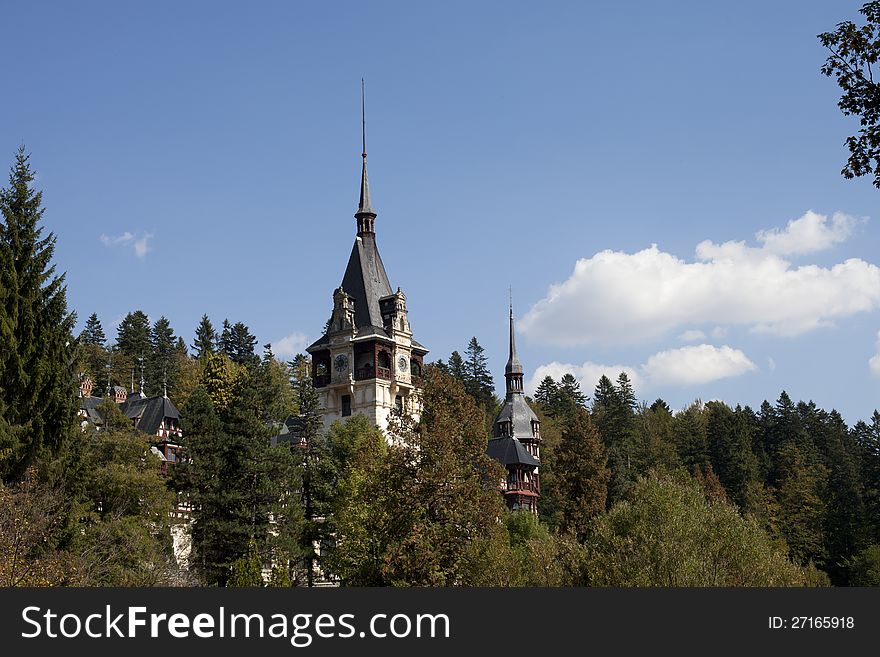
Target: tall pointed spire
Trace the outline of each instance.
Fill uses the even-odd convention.
[[[364,81],[362,77],[362,156],[363,160],[359,202],[358,209],[354,216],[357,220],[358,236],[362,237],[365,235],[374,235],[374,222],[377,215],[372,209],[371,204],[366,161],[367,156],[365,142],[365,98]]]
[[[512,309],[512,299],[510,303],[509,322],[509,358],[505,370],[505,377],[507,384],[507,393],[516,392],[522,393],[523,388],[523,369],[518,357],[515,342],[515,334],[514,321]]]

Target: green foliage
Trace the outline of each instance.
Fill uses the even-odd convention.
[[[89,317],[81,334],[79,339],[82,344],[92,345],[102,347],[106,346],[106,338],[101,324],[96,313],[92,313]]]
[[[248,587],[263,587],[264,583],[262,575],[262,562],[256,541],[252,539],[248,544],[248,549],[246,553],[234,561],[231,568],[231,573],[227,586],[239,588]]]
[[[587,542],[586,568],[590,583],[595,586],[763,586],[806,585],[808,574],[787,559],[784,553],[775,547],[756,521],[741,517],[734,506],[724,503],[710,503],[697,483],[685,475],[657,475],[639,479],[626,500],[619,502],[606,514],[597,518]],[[818,579],[814,572],[809,582]]]
[[[818,35],[820,41],[831,53],[820,70],[824,75],[835,78],[843,93],[837,105],[844,115],[854,115],[859,117],[861,126],[857,135],[848,137],[845,142],[851,154],[841,173],[847,179],[874,173],[873,186],[880,188],[880,82],[873,80],[873,70],[880,57],[880,1],[875,0],[864,4],[860,10],[867,22],[859,27],[849,20],[839,23],[836,30]]]
[[[164,395],[167,389],[169,396],[174,396],[178,376],[176,355],[177,339],[168,319],[162,316],[155,322],[150,331],[149,344],[146,365],[146,389],[145,394],[149,396]]]
[[[218,340],[218,336],[207,314],[204,314],[196,330],[195,337],[195,341],[192,346],[196,357],[200,359],[216,352]]]
[[[251,334],[248,327],[243,322],[237,322],[232,326],[228,320],[224,320],[219,349],[221,353],[239,365],[252,365],[258,362],[259,358],[255,352],[257,340],[255,336]]]
[[[64,275],[56,275],[52,261],[56,239],[54,233],[42,234],[42,193],[33,189],[34,174],[30,168],[29,157],[22,146],[18,151],[9,178],[9,187],[0,190],[0,317],[0,474],[0,481],[13,481],[21,477],[29,465],[42,455],[50,456],[59,450],[73,423],[75,410],[74,342],[71,333],[76,318],[67,311]]]
[[[418,427],[409,426],[405,418],[389,429],[390,445],[380,435],[352,436],[343,449],[351,463],[342,476],[335,505],[337,544],[327,563],[331,570],[347,585],[442,586],[468,584],[473,572],[473,552],[476,539],[492,531],[505,510],[496,484],[504,477],[501,466],[485,455],[486,442],[482,414],[460,383],[433,368],[427,368],[423,394],[423,414]]]
[[[556,498],[555,504],[559,511],[558,525],[561,530],[582,539],[588,532],[591,520],[605,509],[610,472],[607,466],[606,452],[586,410],[581,409],[576,416],[563,425],[561,439],[553,450],[545,450],[545,458],[551,462],[554,475],[553,493]]]
[[[233,563],[248,551],[249,541],[255,540],[261,555],[297,555],[299,537],[302,531],[302,512],[298,492],[301,487],[297,454],[286,445],[271,447],[269,439],[273,429],[263,421],[277,391],[258,382],[259,372],[248,375],[229,393],[222,408],[216,408],[208,391],[198,388],[190,397],[185,408],[183,422],[185,457],[174,469],[174,488],[188,496],[192,506],[192,563],[202,582],[227,586]],[[208,367],[213,360],[228,361],[223,355],[209,356]]]
[[[120,430],[93,432],[85,466],[85,498],[89,503],[88,511],[80,522],[80,530],[69,549],[78,556],[80,584],[104,586],[143,586],[168,585],[172,580],[176,566],[171,548],[170,527],[174,496],[168,489],[160,472],[160,459],[150,451],[151,444],[148,436],[132,429],[128,427]]]
[[[850,574],[848,583],[852,586],[880,586],[880,545],[874,544],[867,547],[854,556],[848,563]]]

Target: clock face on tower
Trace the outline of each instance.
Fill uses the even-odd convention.
[[[400,356],[397,363],[399,372],[405,372],[407,365],[407,361],[406,357],[402,356]]]
[[[344,354],[340,354],[335,357],[334,365],[337,372],[343,372],[347,369],[348,365],[348,357]]]

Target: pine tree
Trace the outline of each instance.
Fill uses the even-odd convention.
[[[752,451],[752,438],[749,424],[740,407],[734,411],[722,402],[710,402],[706,404],[708,446],[713,468],[730,499],[742,509],[747,509],[749,502],[749,494],[758,479],[758,463]]]
[[[154,324],[150,332],[150,349],[148,354],[146,366],[147,378],[147,396],[163,395],[166,390],[173,392],[177,379],[177,362],[175,356],[177,348],[177,339],[168,319],[162,315]]]
[[[233,325],[229,324],[228,320],[224,320],[223,329],[220,342],[220,352],[228,356],[233,362],[242,365],[254,365],[259,362],[259,357],[254,353],[257,341],[256,337],[250,333],[249,328],[243,322],[237,322]]]
[[[207,314],[204,314],[196,330],[195,337],[195,341],[192,346],[197,358],[202,359],[208,354],[212,354],[216,352],[218,341],[218,336]]]
[[[86,323],[83,331],[80,336],[80,341],[82,344],[93,345],[104,347],[106,342],[106,338],[101,324],[96,313],[92,313],[89,317]]]
[[[19,478],[34,459],[45,452],[52,453],[59,449],[72,424],[74,415],[74,341],[72,335],[75,317],[68,312],[63,274],[57,276],[52,261],[56,238],[52,232],[44,236],[40,223],[43,215],[42,193],[33,188],[34,175],[29,164],[29,156],[21,146],[11,171],[8,188],[0,189],[0,210],[3,220],[0,226],[0,303],[0,361],[0,480],[10,481]]]
[[[220,353],[230,358],[234,350],[233,340],[232,327],[228,319],[224,319],[222,327],[222,332],[218,344]]]
[[[559,385],[559,392],[564,403],[572,405],[579,408],[586,408],[587,397],[581,391],[579,382],[571,373],[567,373],[562,376]]]
[[[462,382],[464,382],[466,375],[464,361],[459,352],[453,351],[450,357],[448,365],[449,374],[454,378]]]
[[[539,404],[543,412],[552,417],[558,400],[559,392],[559,387],[552,377],[548,375],[541,382],[535,391],[534,399],[537,404]]]
[[[116,345],[116,352],[135,362],[141,357],[146,357],[150,350],[150,328],[149,319],[143,311],[137,310],[127,314],[118,327]]]
[[[582,540],[587,534],[591,519],[605,510],[610,472],[607,466],[607,455],[586,409],[579,409],[574,417],[567,422],[563,429],[561,440],[552,453],[552,467],[554,474],[555,491],[561,513],[560,529],[570,532]]]
[[[473,397],[482,408],[487,409],[492,408],[495,404],[494,381],[488,366],[488,359],[483,348],[474,336],[469,342],[464,363],[464,382],[466,391]]]

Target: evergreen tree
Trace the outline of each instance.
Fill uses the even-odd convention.
[[[217,348],[218,338],[217,334],[207,314],[204,314],[196,330],[195,337],[195,341],[192,346],[197,358],[202,358],[215,352]]]
[[[117,331],[116,352],[134,362],[141,357],[147,357],[150,352],[151,343],[150,338],[151,331],[148,317],[143,311],[137,310],[127,314],[120,324]]]
[[[450,357],[448,365],[449,373],[452,377],[464,383],[466,377],[464,361],[458,351],[453,351]]]
[[[740,406],[734,411],[724,403],[712,401],[706,404],[705,410],[707,418],[706,428],[710,455],[713,468],[730,499],[742,509],[746,510],[750,509],[750,495],[758,481],[758,465],[752,449],[752,438],[750,425]]]
[[[559,525],[561,530],[572,533],[581,540],[587,535],[591,519],[605,510],[610,473],[604,448],[586,410],[581,409],[563,428],[560,442],[552,452],[552,469],[554,473],[554,491],[561,514]]]
[[[486,446],[482,412],[457,381],[429,368],[423,390],[423,412],[418,428],[408,426],[405,418],[389,431],[397,439],[389,446],[381,434],[362,444],[341,482],[335,505],[336,546],[328,564],[346,585],[400,585],[443,586],[471,584],[477,539],[495,531],[505,510],[496,484],[504,477],[501,466],[485,454]]]
[[[83,331],[80,336],[80,344],[93,345],[104,347],[106,342],[106,338],[101,324],[96,313],[92,313],[89,317],[86,323]]]
[[[52,261],[56,239],[54,233],[42,234],[42,192],[33,189],[34,174],[29,166],[29,157],[22,146],[18,151],[9,179],[9,187],[0,190],[0,308],[0,464],[0,481],[10,481],[21,477],[30,463],[40,454],[57,452],[70,428],[74,417],[74,348],[72,334],[75,318],[67,309],[64,275],[56,275]]]
[[[543,379],[535,391],[534,399],[537,404],[539,404],[543,412],[552,417],[558,401],[559,393],[559,387],[555,381],[551,376],[547,375]]]
[[[229,319],[224,319],[222,327],[222,332],[219,341],[219,352],[224,355],[231,358],[233,351],[234,353],[233,335],[232,326],[228,320]]]
[[[255,353],[255,349],[257,341],[256,337],[250,333],[249,329],[243,322],[237,322],[230,327],[227,321],[224,321],[224,327],[221,339],[221,351],[225,354],[234,362],[241,365],[255,365],[260,359]]]
[[[586,409],[587,403],[587,398],[580,389],[580,384],[571,373],[565,373],[560,380],[558,388],[561,401],[566,407]]]
[[[150,333],[150,348],[146,362],[147,396],[163,395],[167,389],[171,395],[176,385],[177,377],[177,361],[175,357],[177,348],[177,340],[169,321],[166,317],[162,316],[154,324]]]
[[[491,409],[496,403],[494,391],[494,381],[488,366],[488,359],[485,355],[485,350],[478,342],[475,336],[470,341],[465,355],[464,368],[464,382],[466,390],[477,402],[483,409]]]

